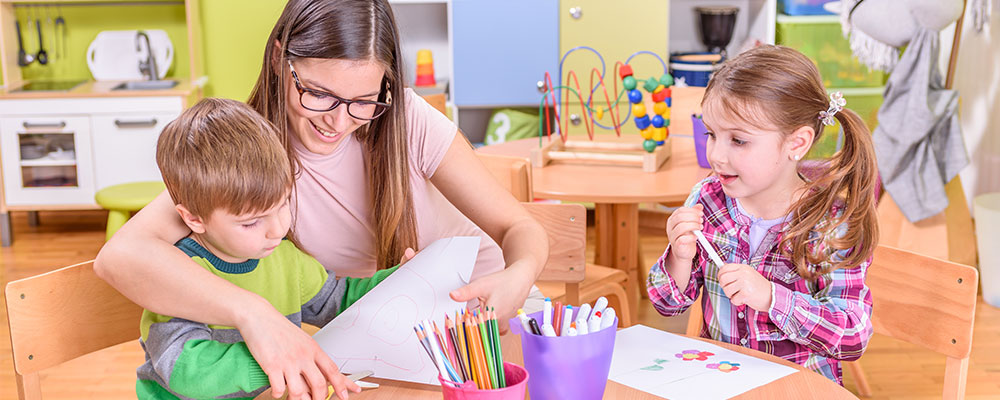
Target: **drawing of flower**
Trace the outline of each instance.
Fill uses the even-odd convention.
[[[693,361],[691,360],[703,361],[707,360],[707,357],[715,355],[713,353],[705,351],[691,350],[685,350],[680,353],[674,355],[679,358],[685,361]]]
[[[707,364],[705,368],[715,369],[721,372],[733,372],[739,370],[740,363],[735,363],[728,361],[722,361],[718,363]]]

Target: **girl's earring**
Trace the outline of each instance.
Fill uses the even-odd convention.
[[[800,161],[801,157],[801,155],[797,154],[792,157],[794,161]]]

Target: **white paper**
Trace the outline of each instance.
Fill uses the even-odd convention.
[[[662,331],[642,325],[635,325],[617,332],[609,379],[645,392],[674,400],[697,399],[727,399],[796,372],[796,369],[749,356],[698,340]],[[738,369],[725,372],[717,368],[709,368],[723,363],[738,364]],[[688,356],[690,360],[681,359],[685,351],[698,351]]]
[[[342,371],[351,372],[371,369],[376,377],[421,383],[438,384],[438,371],[418,341],[413,327],[424,319],[437,320],[466,307],[465,302],[456,302],[449,297],[450,292],[468,284],[479,250],[480,237],[454,237],[436,240],[315,334],[314,338]]]

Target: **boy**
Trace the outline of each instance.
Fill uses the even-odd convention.
[[[322,327],[395,270],[399,266],[377,272],[371,279],[334,278],[313,258],[300,250],[287,237],[291,220],[288,200],[293,181],[291,165],[272,125],[249,107],[237,101],[218,99],[204,99],[165,127],[158,141],[156,158],[168,191],[183,221],[192,231],[191,235],[177,242],[176,246],[212,273],[265,298],[295,324],[308,323]],[[239,331],[231,327],[211,325],[158,314],[145,310],[141,322],[141,343],[146,353],[146,363],[138,368],[137,395],[139,399],[252,398],[268,388],[268,378],[249,351]]]

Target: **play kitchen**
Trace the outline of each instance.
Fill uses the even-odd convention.
[[[198,49],[198,1],[98,0],[84,2],[69,0],[0,0],[0,63],[3,81],[0,90],[0,165],[2,172],[0,191],[0,230],[4,247],[11,243],[10,211],[99,209],[93,197],[98,190],[115,184],[161,180],[155,162],[155,144],[160,131],[184,109],[199,99],[204,81],[200,60],[196,52],[175,54],[175,43],[187,43],[187,49]],[[159,7],[181,7],[187,32],[146,26],[138,17],[128,29],[99,30],[97,26],[127,27],[115,20],[100,25],[91,18],[73,17],[124,10],[135,15],[144,15],[143,7],[153,11]],[[185,75],[175,74],[179,64],[188,67]]]

